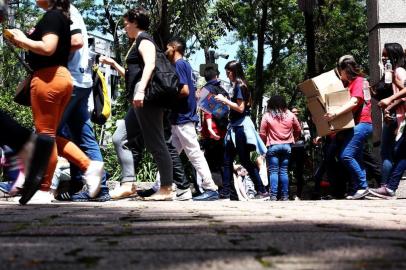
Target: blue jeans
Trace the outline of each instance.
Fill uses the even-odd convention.
[[[58,131],[58,135],[70,139],[92,160],[99,161],[103,161],[100,149],[94,134],[92,124],[90,120],[90,115],[88,111],[88,99],[93,88],[83,88],[74,86],[71,98],[66,108],[62,117]],[[80,170],[72,164],[70,164],[71,172],[71,180],[78,180],[82,179]],[[101,184],[101,193],[108,192],[108,189],[106,181],[106,173],[104,172]]]
[[[238,200],[238,196],[236,192],[234,187],[233,170],[233,163],[237,154],[238,154],[240,163],[247,171],[254,184],[257,191],[264,193],[266,192],[265,188],[262,183],[257,166],[251,161],[250,156],[250,152],[255,149],[249,149],[243,126],[232,127],[235,133],[235,142],[236,146],[234,146],[233,142],[229,140],[226,143],[224,155],[224,165],[223,184],[223,188],[220,193],[224,196],[228,196],[232,199]]]
[[[364,144],[368,137],[371,136],[373,129],[371,123],[359,123],[352,130],[345,131],[345,135],[340,156],[341,161],[347,169],[351,176],[354,190],[364,189],[368,188],[368,185],[366,177],[366,173],[363,162],[363,152]]]
[[[381,173],[382,175],[381,184],[386,184],[389,178],[392,171],[393,165],[393,154],[395,143],[395,131],[397,127],[397,123],[396,120],[389,123],[384,122],[382,127],[381,140],[381,149],[380,153],[382,162]]]
[[[392,190],[395,191],[397,190],[401,179],[402,179],[403,174],[406,169],[406,141],[405,134],[403,134],[401,138],[396,142],[394,153],[394,163],[392,172],[386,183],[387,187]]]
[[[278,192],[278,188],[279,180],[281,183],[281,189],[282,195],[281,193],[282,198],[287,198],[288,196],[289,181],[288,172],[288,168],[291,151],[291,147],[290,144],[276,144],[272,145],[268,148],[267,157],[268,163],[269,165],[268,174],[270,185],[270,190],[271,196],[277,196]]]

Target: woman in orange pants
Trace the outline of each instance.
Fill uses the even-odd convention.
[[[51,200],[52,196],[49,192],[52,178],[56,167],[57,159],[57,153],[67,158],[85,172],[84,177],[89,189],[89,195],[95,198],[100,188],[100,183],[103,166],[103,162],[92,161],[73,143],[61,137],[55,137],[63,112],[71,96],[73,88],[72,79],[67,67],[71,41],[69,9],[70,4],[70,0],[36,0],[38,6],[47,11],[39,21],[28,37],[21,31],[17,29],[11,30],[13,34],[13,41],[16,45],[29,51],[27,59],[31,67],[34,71],[31,83],[31,100],[34,122],[37,134],[45,134],[55,138],[58,148],[54,147],[47,170],[41,185],[41,190],[35,195],[40,201],[47,202]]]

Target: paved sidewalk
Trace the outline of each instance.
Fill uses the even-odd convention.
[[[0,202],[0,255],[1,269],[139,269],[229,269],[233,270],[264,269],[406,269],[406,200],[391,201],[301,201],[279,202],[151,202],[125,201],[101,203],[58,203],[47,205],[28,205],[24,207],[8,202]]]

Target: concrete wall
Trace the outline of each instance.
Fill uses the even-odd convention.
[[[406,0],[367,0],[369,40],[369,62],[371,83],[373,84],[379,81],[381,74],[378,64],[380,60],[383,47],[385,43],[394,42],[400,43],[406,49]],[[381,125],[381,111],[373,102],[374,134],[374,142],[380,141]]]

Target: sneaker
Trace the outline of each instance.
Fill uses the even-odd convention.
[[[380,198],[383,199],[388,199],[388,200],[392,199],[396,199],[395,192],[391,190],[384,186],[379,187],[381,188],[374,189],[370,189],[369,192],[370,192],[369,196],[374,197]]]
[[[355,192],[355,193],[347,195],[345,198],[348,200],[355,200],[362,199],[369,194],[369,189],[360,189]]]
[[[301,201],[300,197],[299,197],[296,195],[295,194],[294,201]]]
[[[272,194],[269,198],[269,201],[277,201],[277,197],[276,196],[272,196]]]
[[[39,134],[40,135],[34,135],[28,144],[30,144],[34,147],[26,154],[30,155],[27,161],[28,166],[26,166],[27,171],[25,181],[21,192],[22,196],[20,200],[19,199],[20,204],[25,205],[34,195],[40,187],[43,176],[46,171],[50,157],[54,147],[54,139],[48,136]]]
[[[61,193],[56,196],[55,195],[55,200],[60,201],[72,201],[71,194],[68,192],[64,192],[62,193]]]
[[[208,190],[204,192],[200,195],[195,197],[193,197],[194,202],[195,201],[210,201],[219,200],[219,193],[216,191],[210,190]]]
[[[176,201],[187,201],[192,200],[192,193],[190,189],[191,188],[188,188],[184,190],[178,189],[177,188],[175,195],[174,193],[173,200]]]
[[[268,199],[270,195],[269,194],[268,192],[258,192],[256,196],[255,195],[254,199],[259,200],[261,200]]]
[[[279,200],[282,201],[289,201],[289,197],[283,197]]]
[[[83,177],[85,181],[87,188],[88,195],[92,198],[96,197],[100,190],[101,182],[103,174],[104,163],[100,161],[91,161],[89,166],[86,171]]]
[[[46,191],[38,190],[31,198],[31,203],[40,204],[49,204],[55,199],[53,195],[53,194],[48,191]],[[20,200],[21,202],[21,199]]]
[[[12,182],[0,182],[0,191],[2,191],[4,193],[9,194],[10,191],[12,186]]]
[[[91,197],[89,193],[87,191],[83,191],[72,195],[70,199],[74,202],[105,202],[111,200],[111,198],[108,192],[104,192],[102,191],[95,197]]]

